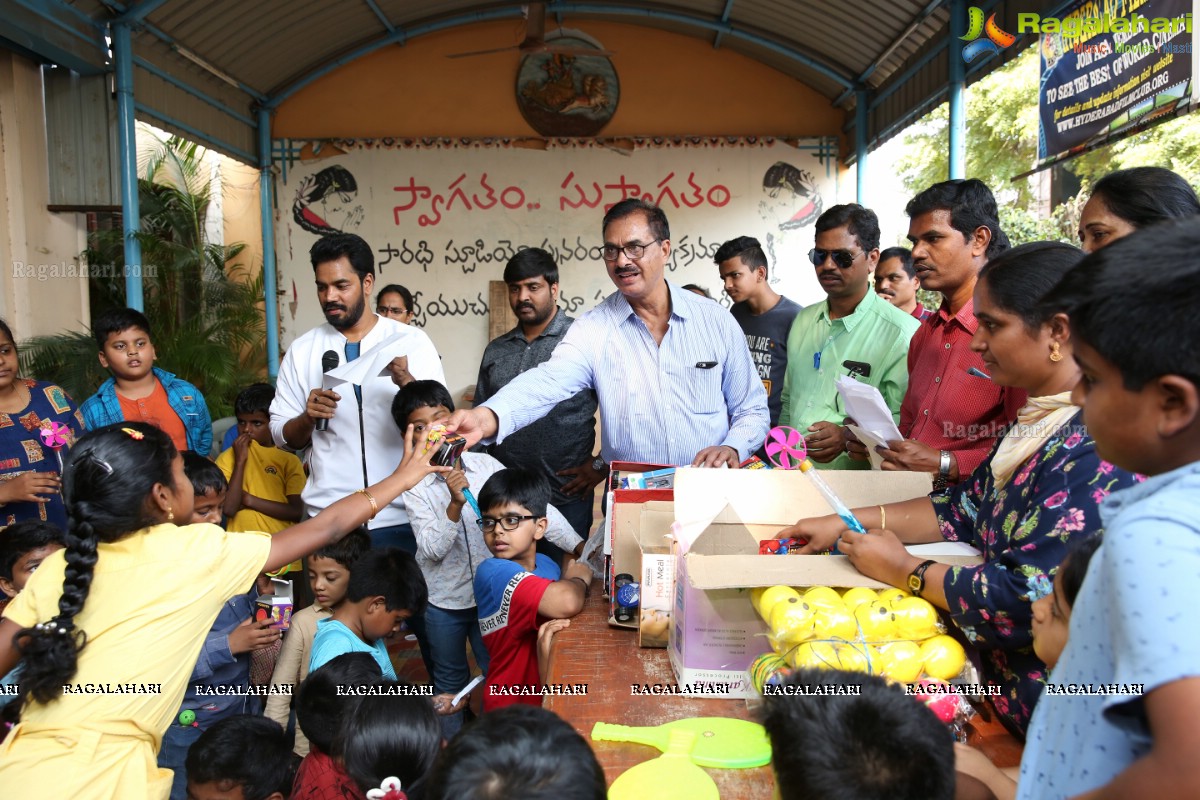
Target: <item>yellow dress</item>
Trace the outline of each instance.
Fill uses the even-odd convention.
[[[265,565],[271,547],[266,533],[228,533],[211,523],[185,526],[163,524],[134,533],[115,543],[100,544],[93,582],[82,612],[74,620],[89,637],[67,692],[47,705],[31,703],[0,748],[0,789],[5,797],[85,797],[100,800],[160,800],[169,796],[172,772],[157,768],[156,755],[164,732],[174,719],[203,643],[225,601],[248,590]],[[62,550],[47,558],[3,614],[25,628],[57,615],[65,566]]]

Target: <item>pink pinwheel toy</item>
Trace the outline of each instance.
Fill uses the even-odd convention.
[[[60,476],[64,468],[60,450],[70,442],[71,432],[68,426],[56,421],[51,421],[38,432],[43,445],[53,450],[58,463]]]

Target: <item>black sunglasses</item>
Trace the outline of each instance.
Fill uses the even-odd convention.
[[[861,250],[857,255],[845,249],[828,250],[815,248],[809,251],[808,256],[812,264],[816,267],[818,267],[825,263],[827,258],[832,258],[837,267],[844,270],[849,269],[858,256],[864,254]]]

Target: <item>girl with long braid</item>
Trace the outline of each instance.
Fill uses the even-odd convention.
[[[194,493],[172,441],[155,426],[125,421],[82,436],[71,452],[63,480],[69,520],[66,549],[47,558],[0,619],[0,677],[24,659],[20,690],[21,719],[0,747],[0,789],[5,797],[74,797],[160,800],[168,797],[172,772],[157,768],[156,755],[163,733],[172,722],[205,637],[225,602],[251,585],[261,572],[274,570],[337,540],[431,473],[446,470],[429,465],[431,443],[418,449],[410,426],[406,456],[389,477],[333,504],[317,516],[278,533],[228,533],[214,525],[175,525],[191,517]]]

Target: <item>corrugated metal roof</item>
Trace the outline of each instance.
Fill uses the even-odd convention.
[[[135,54],[170,76],[166,81],[138,65],[135,90],[141,114],[155,116],[158,124],[194,137],[198,130],[214,148],[243,159],[255,151],[255,130],[245,121],[264,100],[275,99],[317,71],[381,42],[402,44],[405,37],[485,20],[512,19],[514,45],[521,36],[521,4],[472,0],[230,0],[56,0],[45,13],[78,26],[83,15],[95,21],[97,29],[126,13],[149,10],[133,37]],[[846,109],[848,123],[854,120],[855,86],[891,93],[871,109],[868,131],[876,143],[892,133],[898,123],[929,107],[943,90],[948,70],[946,44],[957,55],[957,43],[947,43],[949,12],[945,0],[688,0],[564,2],[547,3],[547,31],[561,20],[568,25],[585,25],[587,20],[607,20],[656,28],[709,41],[757,60],[809,86]],[[893,90],[892,84],[935,47],[943,51],[909,77],[904,86]],[[171,83],[170,79],[193,86],[234,112],[234,117]],[[1007,2],[993,3],[999,19],[1012,31],[1015,13]],[[976,76],[1003,62],[994,58]]]

